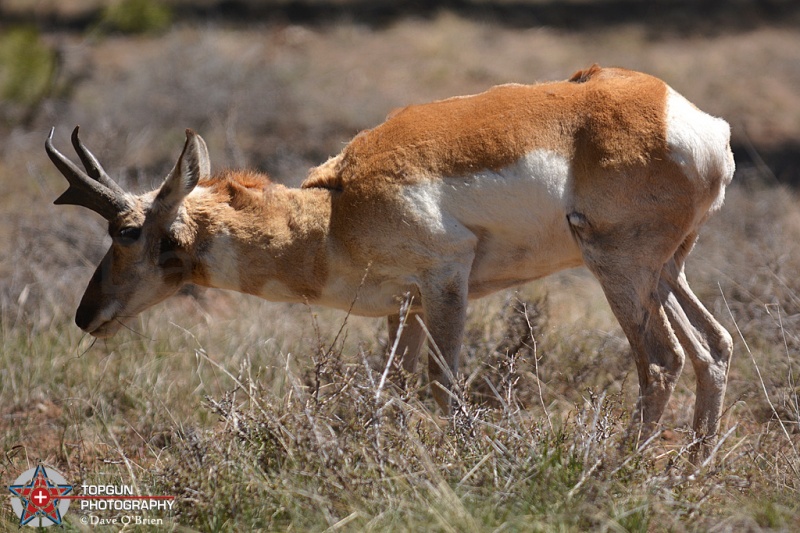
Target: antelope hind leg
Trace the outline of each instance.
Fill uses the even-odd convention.
[[[654,432],[682,371],[685,357],[681,344],[670,326],[668,317],[657,290],[658,274],[642,267],[638,273],[629,271],[620,275],[603,272],[598,275],[610,305],[629,341],[634,355],[639,377],[640,394],[627,437],[637,443],[648,439]]]
[[[666,306],[670,321],[693,366],[696,376],[696,397],[693,426],[696,437],[702,440],[706,453],[712,445],[718,433],[723,406],[730,360],[732,353],[732,337],[714,318],[700,302],[690,288],[683,271],[672,261],[663,270],[661,288],[662,294],[669,293]]]
[[[570,219],[586,265],[599,281],[613,313],[619,322],[631,346],[639,378],[639,397],[628,434],[628,440],[637,443],[648,439],[655,430],[682,370],[685,358],[684,351],[669,322],[659,290],[659,284],[664,258],[670,258],[676,252],[673,237],[667,234],[656,240],[652,234],[643,234],[635,227],[628,227],[623,224],[598,232],[589,223],[577,225]],[[615,247],[616,242],[627,242],[627,248]]]

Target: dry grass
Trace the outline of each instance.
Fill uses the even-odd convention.
[[[194,290],[146,313],[130,330],[105,343],[85,338],[70,321],[84,285],[107,243],[102,224],[84,210],[49,205],[64,186],[41,149],[47,129],[55,123],[60,145],[75,122],[114,177],[134,189],[152,188],[173,162],[187,125],[201,131],[209,143],[215,167],[251,165],[270,171],[280,181],[294,183],[360,129],[375,124],[395,106],[484,89],[493,83],[561,78],[590,63],[621,64],[659,74],[703,108],[730,119],[739,138],[754,141],[757,150],[800,138],[796,31],[768,28],[704,39],[656,38],[634,24],[573,34],[566,30],[502,28],[446,14],[427,20],[402,19],[380,30],[352,23],[326,27],[268,26],[239,30],[178,25],[160,37],[47,34],[44,40],[61,51],[59,90],[46,99],[29,125],[2,124],[0,150],[0,435],[3,484],[39,460],[59,468],[73,482],[118,482],[180,497],[171,523],[202,530],[576,530],[685,531],[793,530],[800,528],[800,416],[797,354],[800,347],[800,214],[795,193],[773,182],[768,168],[742,165],[721,214],[711,220],[688,264],[690,280],[701,298],[737,337],[720,448],[709,462],[696,469],[685,460],[693,398],[693,374],[689,367],[664,415],[664,432],[644,450],[618,450],[636,393],[636,376],[625,340],[592,277],[580,269],[472,304],[463,353],[462,407],[452,424],[439,420],[425,391],[378,390],[385,349],[386,325],[321,309],[271,304],[235,294]],[[6,505],[0,528],[17,528]],[[82,529],[75,511],[67,515],[68,529]]]

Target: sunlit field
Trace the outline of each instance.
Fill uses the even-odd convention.
[[[347,2],[320,3],[336,16],[236,18],[222,10],[190,11],[179,1],[130,28],[113,10],[96,10],[99,2],[74,0],[28,12],[21,1],[0,9],[0,456],[3,486],[40,462],[57,469],[74,484],[131,485],[140,494],[175,495],[174,510],[147,515],[164,519],[160,529],[215,531],[791,531],[800,529],[800,211],[796,190],[800,141],[800,41],[796,9],[779,19],[762,16],[746,1],[741,10],[681,29],[682,11],[663,23],[608,17],[600,24],[547,24],[497,11],[496,17],[446,10],[396,12],[373,23],[360,9],[348,15]],[[733,335],[735,346],[719,442],[705,462],[688,461],[695,383],[688,364],[654,438],[638,448],[622,444],[639,389],[628,343],[593,277],[584,269],[571,270],[471,304],[456,391],[461,407],[447,421],[437,412],[422,374],[406,392],[382,383],[388,334],[385,322],[311,306],[276,304],[233,293],[194,287],[144,313],[112,339],[95,341],[75,327],[73,316],[86,284],[109,243],[104,220],[84,208],[51,205],[67,185],[44,154],[43,142],[54,125],[56,145],[67,148],[72,127],[80,123],[82,138],[120,185],[137,192],[156,188],[179,156],[187,126],[207,140],[213,168],[253,167],[292,187],[362,129],[379,124],[395,107],[480,91],[498,83],[561,80],[594,63],[625,66],[658,75],[704,110],[731,122],[738,170],[722,211],[709,221],[687,263],[688,280],[704,304]],[[75,502],[63,519],[67,531],[95,529]],[[19,518],[3,503],[0,530],[18,530]]]

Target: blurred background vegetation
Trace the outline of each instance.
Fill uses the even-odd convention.
[[[500,55],[524,55],[525,33],[549,32],[552,37],[546,49],[530,50],[529,68],[516,70],[476,64],[473,70],[485,70],[485,81],[531,81],[560,76],[590,61],[614,61],[662,75],[692,97],[694,92],[710,101],[703,106],[726,117],[733,124],[737,158],[746,162],[766,163],[782,182],[798,181],[796,157],[799,115],[795,97],[799,82],[792,38],[800,22],[800,7],[792,0],[732,0],[727,2],[682,0],[579,0],[557,1],[531,0],[460,0],[395,2],[387,0],[113,0],[5,0],[0,6],[0,114],[7,128],[18,121],[29,125],[47,97],[69,95],[81,82],[93,79],[91,58],[80,71],[63,67],[74,55],[75,36],[84,35],[84,45],[97,50],[102,39],[145,39],[143,43],[193,27],[217,31],[238,29],[258,36],[253,40],[296,38],[298,47],[305,36],[334,36],[336,28],[360,29],[382,40],[414,21],[434,34],[448,31],[445,21],[449,16],[463,24],[463,35],[449,35],[449,46],[457,47],[459,38],[476,51],[481,50],[474,37],[499,39],[516,37]],[[537,56],[557,56],[562,69],[535,70]],[[470,57],[443,57],[442,62],[450,60],[452,70],[470,65]],[[371,75],[366,70],[349,68],[340,75]],[[713,57],[702,57],[707,46],[714,47]],[[348,126],[362,128],[372,123],[366,120]],[[561,38],[574,53],[559,49]],[[698,58],[692,54],[691,45],[698,42]],[[278,46],[263,50],[270,54],[282,49]],[[410,87],[407,101],[417,100]],[[725,41],[737,44],[722,51]],[[278,74],[279,65],[271,64],[269,69]],[[488,85],[471,83],[470,90]],[[339,52],[346,55],[352,51],[344,46]],[[454,75],[453,87],[463,86]],[[671,43],[674,61],[668,64]],[[372,122],[379,119],[378,113],[368,116]],[[395,60],[414,60],[411,54]],[[324,127],[335,128],[343,125],[327,123]],[[405,102],[397,98],[390,103],[400,105]],[[502,56],[493,59],[503,66]]]
[[[800,401],[796,377],[800,344],[800,224],[800,4],[794,0],[459,0],[395,2],[387,0],[1,0],[0,9],[0,430],[2,484],[39,459],[57,467],[72,480],[110,480],[184,494],[179,523],[203,530],[279,529],[510,529],[747,531],[800,529]],[[199,131],[209,144],[213,169],[251,166],[288,185],[299,185],[309,168],[336,154],[359,130],[375,126],[395,107],[484,90],[496,83],[559,80],[594,63],[629,67],[659,76],[701,108],[730,122],[738,171],[722,212],[710,221],[686,267],[696,293],[737,338],[722,430],[730,433],[716,460],[697,475],[679,472],[694,396],[693,371],[688,367],[663,419],[667,430],[651,452],[606,469],[636,394],[636,378],[626,342],[593,278],[579,269],[473,303],[462,357],[474,419],[487,425],[443,428],[421,414],[425,406],[387,416],[375,430],[369,368],[381,368],[386,332],[384,324],[324,310],[273,304],[234,294],[196,289],[155,308],[111,341],[91,343],[71,321],[84,287],[109,242],[103,222],[84,209],[51,205],[66,184],[44,155],[43,142],[52,126],[61,147],[75,124],[112,177],[136,192],[155,188],[177,158],[186,126]],[[509,390],[525,419],[494,403],[492,391]],[[17,527],[7,508],[0,527]],[[390,396],[397,406],[412,400]]]

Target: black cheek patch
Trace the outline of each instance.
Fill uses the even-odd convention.
[[[162,238],[159,244],[159,248],[158,265],[162,272],[163,279],[168,283],[173,284],[179,284],[189,280],[191,276],[191,261],[188,253],[183,250],[177,242],[170,238]]]

